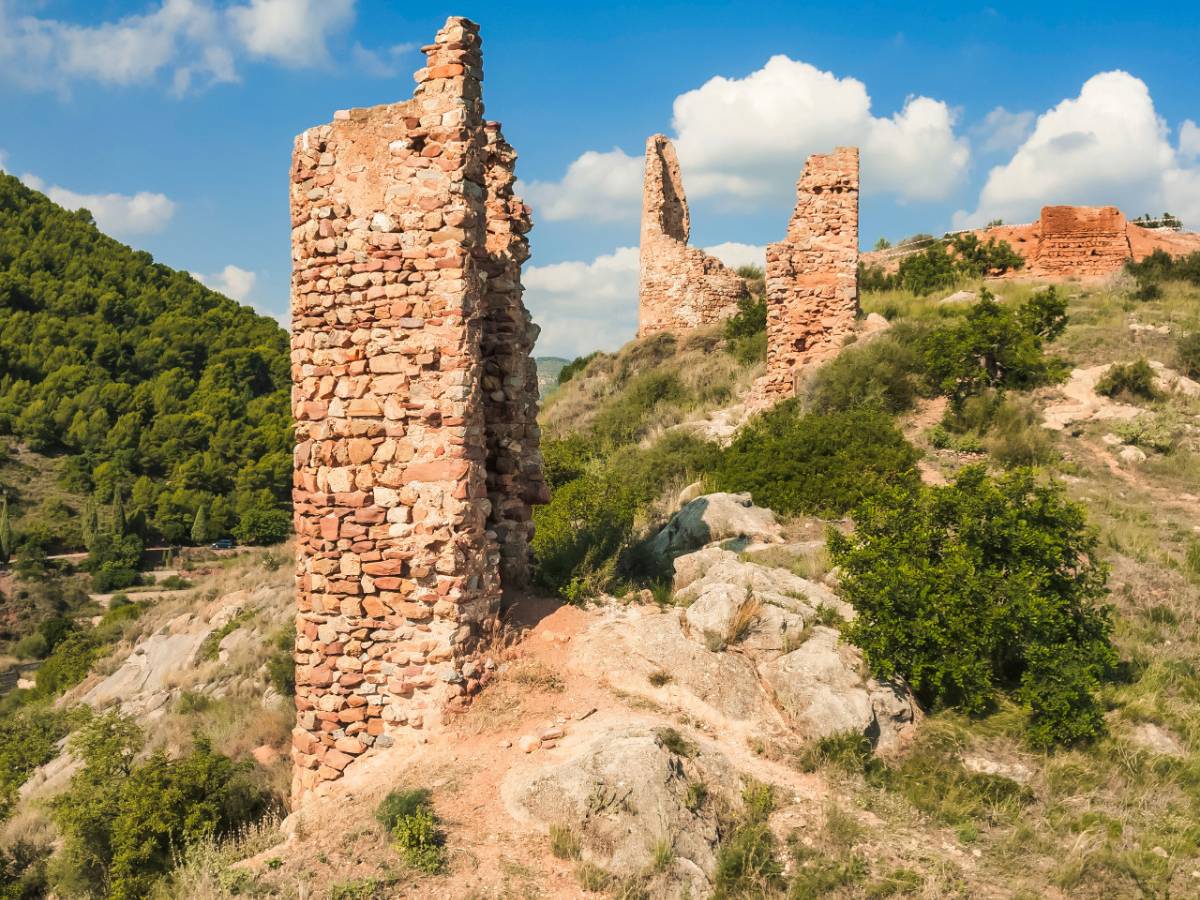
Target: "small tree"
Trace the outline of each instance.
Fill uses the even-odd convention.
[[[889,249],[892,247],[892,243],[885,237],[878,238],[873,247],[873,251],[881,251]]]
[[[207,542],[210,537],[209,531],[208,508],[207,504],[201,503],[197,510],[191,531],[191,539],[194,545],[201,545]]]
[[[120,537],[125,535],[127,528],[127,521],[121,489],[118,487],[114,490],[112,510],[112,528],[114,535]]]
[[[99,530],[99,519],[98,506],[94,494],[88,497],[84,507],[81,523],[81,531],[84,547],[90,551]]]
[[[7,493],[0,496],[0,563],[8,563],[13,553],[13,533],[11,525]]]

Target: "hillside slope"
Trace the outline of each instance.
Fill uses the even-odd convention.
[[[80,521],[88,500],[107,506],[119,495],[133,529],[145,542],[188,542],[200,508],[208,522],[200,539],[241,531],[249,539],[265,536],[278,540],[280,522],[286,526],[290,472],[287,336],[276,322],[209,289],[188,274],[171,269],[99,232],[87,211],[68,212],[11,176],[0,172],[0,436],[9,435],[8,444],[55,458],[59,483],[74,499],[38,496],[10,466],[0,467],[0,489],[11,497],[17,544],[38,553],[83,549]]]

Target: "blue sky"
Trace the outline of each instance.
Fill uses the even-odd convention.
[[[843,142],[863,147],[863,243],[990,220],[1030,221],[1043,203],[1116,203],[1131,215],[1169,209],[1200,230],[1200,96],[1195,88],[1200,39],[1200,10],[1195,3],[922,4],[512,3],[409,4],[338,0],[0,0],[0,165],[69,205],[89,205],[109,232],[273,315],[286,314],[289,270],[287,176],[292,136],[342,109],[409,97],[419,51],[450,13],[479,20],[485,41],[485,104],[521,154],[518,171],[535,216],[527,300],[545,331],[537,352],[570,355],[628,339],[636,317],[636,254],[640,167],[645,138],[658,130],[676,138],[692,208],[693,242],[740,262],[783,234],[804,157]]]

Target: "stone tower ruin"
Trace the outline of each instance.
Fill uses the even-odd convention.
[[[737,312],[739,299],[748,294],[744,280],[719,260],[688,244],[690,233],[689,211],[674,147],[666,136],[657,133],[648,139],[646,148],[640,245],[639,317],[638,338],[662,331],[681,331],[726,320]]]
[[[1132,256],[1126,217],[1115,207],[1092,207],[1048,206],[1041,209],[1039,237],[1034,264],[1039,272],[1049,276],[1102,277],[1119,271]]]
[[[836,354],[853,330],[859,311],[858,276],[858,243],[859,149],[840,147],[831,154],[810,156],[797,185],[798,200],[784,240],[768,245],[766,257],[767,345],[767,373],[755,389],[761,401],[767,404],[795,395],[797,374],[800,368],[822,363]]]
[[[469,658],[473,640],[498,612],[503,589],[523,586],[528,573],[532,505],[546,500],[536,422],[537,384],[531,352],[537,331],[523,305],[519,268],[528,256],[529,209],[513,193],[515,155],[495,123],[483,121],[479,27],[465,18],[450,18],[429,47],[411,101],[335,113],[334,122],[307,130],[295,142],[291,174],[293,271],[292,322],[293,409],[296,426],[294,498],[297,551],[296,726],[293,735],[296,795],[339,777],[357,756],[411,732],[436,726],[446,709],[462,705],[480,686]]]

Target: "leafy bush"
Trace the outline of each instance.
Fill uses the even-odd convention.
[[[1113,363],[1096,384],[1097,393],[1110,397],[1122,397],[1133,399],[1155,400],[1159,395],[1154,383],[1155,377],[1154,370],[1143,357],[1132,363],[1126,364]]]
[[[862,293],[887,291],[896,289],[899,285],[898,275],[889,275],[881,265],[867,265],[859,261],[857,274],[859,288]]]
[[[266,662],[269,679],[273,687],[283,696],[291,697],[295,695],[295,663],[294,658],[295,628],[288,626],[280,630],[276,635],[273,642],[274,647]]]
[[[961,275],[950,255],[946,251],[945,243],[938,242],[921,252],[908,255],[901,259],[898,270],[898,281],[903,288],[922,297],[940,289],[947,289],[953,286]]]
[[[1028,405],[1004,401],[995,406],[988,429],[983,439],[983,446],[996,461],[1009,468],[1045,464],[1056,458],[1051,434],[1042,424],[1037,411]]]
[[[980,297],[960,322],[932,330],[923,342],[926,365],[931,384],[958,404],[967,397],[989,389],[1026,389],[1057,380],[1064,373],[1062,364],[1047,358],[1043,347],[1057,338],[1067,325],[1066,301],[1051,286],[1015,309],[999,304],[986,288],[981,290]]]
[[[437,819],[432,809],[430,792],[426,789],[391,791],[376,808],[376,817],[394,839],[397,847],[409,865],[418,870],[433,875],[445,868],[444,834],[438,826]]]
[[[842,632],[863,650],[868,665],[878,677],[906,679],[923,703],[981,713],[994,706],[999,691],[1012,690],[1030,709],[1034,744],[1070,743],[1100,733],[1104,724],[1094,695],[1102,679],[1110,675],[1117,660],[1110,642],[1111,613],[1100,601],[1106,594],[1107,569],[1096,558],[1097,543],[1080,507],[1066,500],[1061,487],[1039,485],[1029,470],[1018,470],[994,480],[982,466],[966,467],[950,486],[889,488],[862,505],[855,514],[856,531],[850,536],[830,532],[829,544],[835,563],[841,567],[841,589],[859,614]]]
[[[238,523],[233,529],[233,534],[241,544],[256,546],[277,544],[287,539],[292,531],[292,516],[288,511],[274,506],[269,499],[262,499],[255,505],[243,511]]]
[[[55,876],[60,893],[68,895],[100,889],[110,898],[139,898],[147,895],[156,881],[170,870],[174,851],[205,838],[221,838],[261,816],[268,809],[269,797],[249,780],[250,764],[238,764],[211,749],[205,740],[197,740],[191,754],[173,760],[160,751],[140,763],[134,762],[143,745],[143,734],[131,720],[112,713],[96,718],[72,739],[72,748],[84,765],[72,778],[68,790],[52,802],[52,813],[65,841]]]
[[[617,447],[637,440],[659,420],[654,414],[657,404],[678,402],[684,400],[686,392],[682,382],[677,374],[669,371],[651,370],[630,378],[623,391],[603,406],[595,417],[592,428],[593,439],[602,446]]]
[[[1008,271],[1024,268],[1025,258],[1018,253],[1005,241],[999,241],[993,236],[983,243],[974,233],[965,233],[955,237],[952,247],[958,269],[966,275],[977,277],[1000,275]]]
[[[802,513],[841,515],[886,483],[915,483],[917,451],[906,442],[889,417],[879,409],[863,408],[825,414],[802,414],[798,400],[792,399],[761,415],[745,426],[722,456],[714,476],[721,490],[752,493],[755,503],[785,515]]]
[[[898,413],[911,408],[918,396],[924,360],[917,349],[910,329],[904,329],[902,334],[881,336],[861,346],[851,346],[816,371],[808,391],[806,405],[812,411],[823,413],[846,411],[864,406],[876,406],[890,413]]]
[[[683,478],[693,479],[714,466],[719,453],[716,446],[680,432],[667,433],[649,449],[628,445],[611,453],[606,459],[590,462],[584,459],[582,445],[554,447],[550,455],[554,459],[551,502],[534,510],[535,533],[532,544],[537,562],[536,577],[542,585],[574,601],[612,585],[620,574],[630,574],[639,561],[630,553],[636,541],[636,524],[648,504],[658,497],[664,486]]]
[[[63,640],[38,668],[36,676],[37,694],[50,698],[59,694],[83,680],[104,649],[89,632],[73,632]]]
[[[6,818],[17,798],[17,791],[32,771],[52,759],[58,752],[58,743],[67,733],[76,715],[44,704],[26,706],[0,719],[0,820]]]
[[[1156,284],[1161,282],[1174,280],[1185,281],[1200,286],[1200,251],[1186,256],[1176,257],[1160,249],[1156,250],[1140,262],[1130,261],[1126,263],[1126,271],[1133,276],[1142,284]]]
[[[765,297],[748,295],[738,299],[738,312],[724,323],[724,335],[727,340],[732,342],[743,338],[751,337],[766,330],[767,318],[767,306]]]
[[[599,351],[597,351],[586,355],[578,357],[569,362],[560,369],[557,380],[558,385],[563,385],[569,382],[576,375],[585,369],[589,363],[599,355]]]

